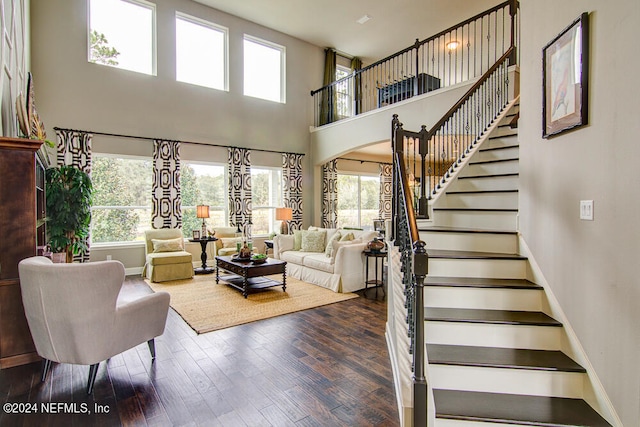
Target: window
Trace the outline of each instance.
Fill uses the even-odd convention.
[[[181,14],[176,14],[176,80],[219,90],[227,90],[227,43],[228,29],[219,26],[196,18]]]
[[[89,35],[90,44],[89,49],[89,62],[121,68],[151,75],[155,75],[155,5],[142,0],[90,0],[89,6],[90,10]]]
[[[379,218],[379,193],[380,181],[378,176],[351,175],[349,174],[338,174],[337,190],[338,192],[338,227],[357,227],[365,229],[373,229],[373,220]]]
[[[193,230],[200,230],[202,225],[202,219],[196,217],[196,206],[202,204],[209,206],[209,218],[205,220],[208,230],[227,225],[227,195],[225,166],[219,165],[187,161],[181,161],[180,179],[182,211],[183,235],[191,239]]]
[[[282,103],[285,103],[285,48],[281,46],[262,40],[245,35],[244,40],[244,95]]]
[[[144,231],[151,228],[152,161],[147,158],[124,158],[95,153],[93,154],[92,181],[94,187],[91,226],[92,243],[144,241]]]
[[[352,117],[352,101],[353,97],[352,92],[352,87],[353,79],[349,79],[335,84],[336,92],[337,113],[339,118]],[[337,65],[336,74],[336,81],[348,76],[351,74],[352,70],[349,68]]]
[[[282,173],[281,169],[275,168],[263,168],[251,167],[252,214],[252,235],[267,235],[275,231],[275,207],[282,207]]]

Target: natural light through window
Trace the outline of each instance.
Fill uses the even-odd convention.
[[[373,220],[379,218],[379,198],[380,180],[378,176],[374,176],[343,174],[338,174],[337,188],[338,196],[338,227],[356,227],[368,230],[373,229]]]
[[[282,172],[281,168],[267,168],[251,167],[252,212],[252,235],[268,235],[276,230],[275,209],[282,206]]]
[[[227,222],[227,208],[226,169],[224,165],[187,161],[181,161],[180,181],[181,189],[182,215],[182,222],[183,236],[191,238],[193,230],[201,230],[202,219],[196,217],[196,205],[208,205],[210,217],[204,221],[208,230],[212,231],[217,228],[225,226]]]
[[[282,103],[285,103],[284,89],[285,65],[285,48],[281,46],[262,40],[245,35],[244,42],[244,95]]]
[[[89,62],[121,68],[151,75],[155,75],[155,5],[141,0],[90,0],[89,45]]]
[[[227,90],[226,66],[228,29],[196,18],[181,14],[176,14],[176,79],[179,81],[216,89],[221,90]]]

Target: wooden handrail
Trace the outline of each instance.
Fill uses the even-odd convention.
[[[408,201],[411,200],[412,196],[409,189],[409,183],[407,177],[406,168],[401,153],[395,152],[395,162],[399,172],[401,188],[405,203],[405,211],[407,216],[406,220],[409,227],[409,234],[411,238],[412,244],[420,240],[414,209],[410,207]]]

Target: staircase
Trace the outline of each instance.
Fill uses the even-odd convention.
[[[481,143],[465,166],[432,203],[432,220],[418,220],[420,238],[428,244],[429,272],[425,282],[425,336],[428,362],[427,379],[433,391],[436,426],[536,425],[543,426],[610,426],[585,400],[586,370],[561,351],[564,325],[542,312],[545,305],[545,289],[525,279],[529,260],[519,254],[517,229],[518,207],[518,147],[517,130],[511,127],[519,107],[514,105],[488,137]]]

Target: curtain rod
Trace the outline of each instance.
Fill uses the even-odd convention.
[[[96,135],[115,137],[120,137],[133,139],[150,140],[160,140],[171,141],[194,145],[198,145],[214,147],[229,148],[245,148],[243,147],[237,147],[229,145],[225,145],[210,143],[187,141],[162,138],[157,138],[119,134],[95,131],[90,131],[66,128],[54,127],[53,130],[68,131],[86,133],[90,133]],[[304,156],[304,153],[289,152],[255,148],[246,148],[247,150],[283,154],[295,154]]]
[[[393,163],[389,162],[384,162],[368,160],[355,159],[340,157],[339,157],[335,159],[340,160],[359,162],[362,163],[369,163],[390,165]]]

